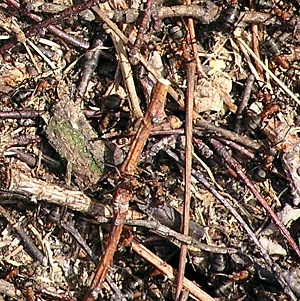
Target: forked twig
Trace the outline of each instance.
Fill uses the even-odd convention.
[[[42,30],[47,28],[48,30],[62,39],[75,46],[87,49],[89,48],[89,43],[78,39],[66,33],[53,25],[54,24],[70,15],[79,13],[81,11],[93,6],[96,1],[95,0],[91,0],[85,3],[81,3],[65,10],[51,18],[44,20],[39,16],[25,10],[21,8],[20,4],[14,0],[5,0],[6,3],[16,8],[16,9],[20,9],[22,13],[38,23],[29,28],[25,34],[27,38],[28,37],[42,32]],[[4,53],[16,45],[18,41],[13,41],[3,45],[0,49],[0,53]]]
[[[134,175],[135,170],[141,153],[146,142],[150,134],[153,124],[162,122],[161,116],[165,106],[167,91],[170,83],[166,80],[157,82],[154,88],[150,103],[144,118],[141,122],[140,126],[126,159],[122,165],[120,171],[123,176],[124,174],[124,179],[115,192],[115,197],[113,202],[114,210],[114,223],[108,239],[106,248],[104,254],[101,259],[97,270],[90,286],[84,298],[84,301],[92,301],[96,299],[99,291],[100,291],[118,244],[122,231],[125,220],[127,215],[129,203],[132,197],[132,187],[129,187],[130,181],[130,176]]]

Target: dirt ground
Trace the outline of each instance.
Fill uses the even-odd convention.
[[[299,1],[256,0],[227,2],[219,0],[190,1],[124,0],[99,1],[47,0],[2,0],[0,6],[0,300],[85,300],[219,300],[298,300],[300,296],[299,238],[300,234],[300,139],[299,134],[300,28]]]

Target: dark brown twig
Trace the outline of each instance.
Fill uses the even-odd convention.
[[[255,78],[254,75],[251,74],[247,79],[245,85],[238,108],[236,112],[236,118],[237,118],[235,127],[235,131],[238,133],[240,133],[242,119],[243,117],[243,113],[247,105],[251,95],[252,89],[254,82]]]
[[[238,164],[227,152],[224,146],[220,142],[215,139],[211,138],[210,141],[219,154],[221,155],[227,165],[235,171],[239,177],[246,185],[250,190],[271,218],[281,233],[285,238],[290,246],[296,253],[300,259],[300,250],[298,246],[295,242],[287,229],[279,219],[271,208],[266,201],[257,190],[247,176],[239,169]]]
[[[206,121],[202,120],[198,120],[197,122],[197,126],[202,130],[204,130],[209,133],[217,135],[236,142],[248,148],[250,148],[254,150],[258,150],[262,147],[260,143],[252,140],[245,136],[238,135],[237,133],[216,126]]]
[[[239,213],[237,211],[230,203],[227,199],[226,199],[214,188],[212,184],[209,183],[199,171],[192,170],[192,174],[195,179],[200,183],[217,198],[242,226],[248,235],[257,247],[261,255],[265,261],[268,265],[270,270],[273,270],[278,280],[284,289],[286,293],[290,296],[291,300],[296,301],[297,299],[291,289],[289,284],[285,280],[280,271],[277,270],[271,258],[266,252],[257,238],[255,234]],[[182,161],[174,152],[169,149],[166,149],[165,152],[179,164],[183,167],[184,163]]]
[[[106,34],[105,34],[101,31],[96,34],[96,35],[93,40],[91,47],[92,48],[88,50],[84,56],[83,60],[84,60],[83,64],[81,77],[80,82],[78,86],[78,95],[83,99],[86,92],[88,84],[92,76],[92,75],[96,68],[103,50],[102,51],[101,46],[103,46],[103,42],[106,37]]]
[[[37,247],[33,241],[25,232],[16,221],[9,213],[7,210],[0,205],[0,215],[4,217],[9,223],[21,239],[25,246],[25,248],[29,253],[32,256],[41,263],[43,262],[44,257],[40,250]]]
[[[185,181],[184,196],[184,205],[183,216],[182,233],[187,236],[189,232],[190,207],[191,189],[191,180],[192,160],[193,122],[193,104],[194,100],[195,80],[195,76],[196,66],[194,62],[189,62],[187,65],[187,83],[186,106],[186,110],[185,145],[185,164],[184,177]],[[178,267],[177,282],[176,295],[175,299],[178,300],[182,290],[183,286],[183,282],[185,271],[186,260],[188,248],[186,244],[182,244],[180,253],[179,268]]]
[[[96,0],[92,0],[82,3],[76,5],[65,10],[51,18],[44,20],[40,17],[21,8],[20,4],[14,0],[5,0],[6,3],[20,10],[24,14],[29,17],[33,20],[39,23],[31,27],[26,31],[25,36],[28,37],[33,35],[40,34],[46,29],[47,29],[54,34],[69,43],[77,47],[88,49],[89,47],[89,43],[78,39],[70,35],[59,29],[52,24],[54,24],[72,15],[77,14],[82,11],[86,9],[90,8],[95,4]],[[0,53],[3,55],[7,51],[16,45],[18,41],[17,40],[7,43],[0,48]]]
[[[136,39],[132,48],[130,52],[130,62],[134,65],[135,65],[139,62],[140,50],[144,37],[145,33],[147,32],[153,11],[153,7],[154,8],[156,4],[156,0],[148,0],[146,4],[145,10],[141,23],[139,24],[138,33]]]
[[[225,139],[220,137],[216,137],[216,139],[222,142],[223,144],[228,146],[238,151],[239,153],[240,154],[252,160],[258,159],[257,158],[257,157],[254,153],[243,146],[233,141]]]

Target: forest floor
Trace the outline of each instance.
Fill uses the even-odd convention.
[[[298,300],[300,293],[299,239],[300,235],[300,177],[299,96],[300,68],[299,64],[300,28],[299,1],[277,2],[270,0],[244,1],[207,0],[199,1],[113,0],[109,1],[37,0],[3,0],[0,4],[0,233],[0,300],[220,300]]]

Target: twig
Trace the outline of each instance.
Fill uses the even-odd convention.
[[[141,153],[144,146],[150,134],[153,125],[161,123],[165,117],[164,109],[166,101],[166,94],[168,89],[170,85],[169,81],[161,79],[156,84],[152,93],[151,101],[148,108],[144,118],[133,142],[129,152],[126,159],[122,165],[120,172],[128,174],[133,175]]]
[[[184,235],[171,229],[163,224],[156,220],[130,220],[126,221],[126,225],[141,227],[145,227],[150,229],[150,231],[158,235],[167,239],[174,244],[180,248],[183,243],[188,245],[188,250],[192,253],[200,253],[203,251],[215,253],[220,254],[230,254],[237,253],[238,250],[231,248],[227,248],[215,246],[208,245],[200,242],[196,239],[191,236]]]
[[[77,211],[99,217],[107,215],[111,217],[110,210],[102,204],[95,202],[90,198],[80,191],[66,189],[62,187],[36,178],[31,176],[31,169],[21,162],[16,162],[10,166],[10,170],[7,172],[8,178],[6,179],[2,177],[1,189],[4,189],[20,193],[30,197],[35,202],[38,200],[47,200],[47,202]]]
[[[195,80],[195,75],[196,67],[194,61],[187,64],[187,83],[186,106],[186,113],[185,142],[185,164],[184,177],[185,181],[184,196],[184,203],[183,216],[182,233],[187,236],[189,232],[190,207],[191,189],[191,180],[192,160],[193,122],[193,104],[194,100]],[[179,266],[178,270],[177,279],[176,295],[175,299],[178,300],[182,290],[183,286],[183,280],[185,272],[185,268],[187,253],[188,249],[186,244],[182,244],[180,254]]]
[[[29,118],[36,118],[42,116],[47,111],[41,110],[20,110],[18,111],[0,111],[0,119],[12,119]]]
[[[185,17],[192,18],[203,24],[209,24],[215,21],[219,18],[222,8],[219,7],[211,1],[205,1],[204,5],[199,4],[185,5],[163,6],[158,8],[158,19]],[[238,25],[249,24],[263,24],[265,25],[274,24],[274,18],[270,13],[266,13],[255,11],[247,11],[243,12],[242,11],[239,19],[241,23]],[[124,22],[129,23],[135,22],[139,15],[136,13],[136,9],[128,8],[130,9],[111,11],[113,10],[105,10],[104,12],[108,18],[112,19],[116,22],[124,21],[123,17],[129,15],[129,20]]]
[[[87,49],[89,48],[89,43],[78,39],[68,34],[54,26],[53,24],[73,14],[77,14],[81,11],[93,6],[96,0],[92,0],[85,3],[81,3],[73,7],[67,9],[51,18],[44,20],[40,17],[36,15],[21,8],[20,4],[14,0],[5,0],[6,3],[20,10],[24,14],[33,20],[39,23],[29,28],[26,33],[25,32],[26,37],[37,34],[37,33],[41,34],[42,29],[46,28],[52,33],[69,43],[75,46]],[[16,45],[18,41],[16,40],[3,45],[0,49],[0,53],[3,54],[10,49]]]
[[[31,256],[35,258],[37,260],[42,263],[44,258],[44,256],[41,252],[37,247],[34,242],[26,233],[9,213],[7,210],[0,205],[0,215],[4,217],[15,231],[21,239],[25,246],[25,248]]]
[[[260,65],[264,70],[266,72],[267,72],[270,77],[278,84],[281,89],[285,92],[299,105],[300,105],[300,101],[298,97],[278,78],[265,64],[261,61],[247,44],[240,38],[236,38],[237,43],[246,49],[249,53]]]
[[[104,11],[95,6],[94,5],[93,11],[99,16],[101,20],[107,24],[112,31],[110,33],[117,52],[119,56],[119,62],[122,72],[123,78],[129,97],[132,116],[134,118],[141,118],[143,115],[139,104],[139,100],[136,92],[133,77],[133,73],[127,55],[124,44],[130,44],[128,39],[120,30],[115,23],[114,23],[105,15]]]
[[[143,116],[139,103],[139,99],[137,95],[133,78],[133,73],[127,55],[125,46],[119,36],[113,31],[110,32],[117,53],[119,58],[119,62],[121,69],[126,89],[129,95],[129,99],[130,111],[134,119],[142,118]]]
[[[258,73],[256,68],[253,64],[251,59],[247,51],[243,46],[239,44],[238,46],[242,53],[246,62],[248,65],[251,72],[255,77],[256,81],[258,81],[258,83],[261,79],[259,73]]]
[[[175,273],[171,266],[169,265],[164,261],[141,244],[139,243],[135,240],[133,240],[131,244],[132,249],[143,258],[150,262],[152,264],[158,269],[164,273],[171,281],[175,281]],[[183,282],[183,287],[189,291],[193,296],[192,296],[195,300],[208,301],[214,301],[214,299],[195,284],[191,281],[184,277]]]
[[[81,235],[79,231],[75,228],[74,223],[70,223],[70,221],[65,220],[61,220],[59,224],[62,228],[70,234],[83,249],[95,264],[99,263],[97,258],[91,249]]]
[[[140,48],[144,39],[144,36],[148,29],[150,22],[151,16],[153,12],[153,8],[154,8],[156,4],[156,0],[148,0],[146,4],[146,5],[143,17],[139,25],[137,34],[136,39],[133,46],[130,51],[130,62],[134,65],[136,65],[139,61],[140,52]]]
[[[258,35],[258,25],[256,24],[251,24],[252,34],[252,44],[253,52],[256,54],[259,59],[260,56],[259,44]],[[262,68],[256,60],[255,62],[256,68],[259,74],[260,75],[261,75],[263,70]]]
[[[300,258],[300,250],[287,229],[282,223],[274,212],[265,200],[257,190],[245,174],[238,168],[238,164],[234,158],[230,157],[225,148],[220,142],[215,139],[211,138],[210,141],[214,147],[222,157],[227,165],[231,168],[238,174],[239,178],[243,181],[253,194],[271,218],[281,233],[286,239],[291,248],[295,251],[298,257]]]
[[[256,24],[251,24],[251,30],[252,44],[252,48],[257,57],[260,57],[259,48],[258,30],[258,25]],[[259,75],[262,75],[263,70],[259,64],[255,61],[255,65]],[[250,0],[250,9],[251,11],[255,11],[255,7],[256,3],[254,0]]]
[[[158,17],[161,19],[167,18],[186,17],[193,18],[204,24],[208,24],[216,20],[219,16],[220,8],[211,1],[206,1],[204,5],[188,5],[168,6],[164,6],[159,9],[158,13]]]
[[[81,76],[79,85],[78,86],[78,95],[83,99],[86,92],[88,84],[98,64],[102,51],[103,41],[105,38],[106,34],[105,34],[101,31],[96,33],[96,35],[93,40],[91,47],[85,54],[83,60],[83,64]]]
[[[128,211],[129,202],[132,198],[133,188],[127,185],[131,183],[128,177],[134,174],[138,161],[139,157],[148,138],[152,127],[157,122],[161,122],[160,117],[161,113],[164,109],[168,87],[170,83],[166,80],[162,81],[158,81],[155,85],[150,103],[144,118],[141,123],[135,139],[132,144],[126,159],[120,169],[121,174],[123,174],[125,178],[122,183],[117,189],[115,193],[115,197],[113,202],[114,208],[114,223],[108,239],[106,248],[104,254],[101,259],[97,270],[90,286],[84,298],[84,301],[92,301],[96,299],[99,291],[100,290],[117,247]]]
[[[198,120],[197,123],[197,127],[200,127],[201,129],[207,131],[205,132],[216,134],[217,136],[221,136],[230,140],[234,141],[238,143],[254,150],[260,150],[262,146],[261,145],[261,144],[248,138],[249,137],[238,135],[238,134],[214,125],[206,121],[202,120]]]
[[[247,149],[243,146],[233,141],[225,139],[220,137],[216,137],[216,139],[222,142],[223,144],[228,146],[238,151],[239,153],[240,154],[247,157],[252,160],[256,160],[257,158],[257,156],[251,151]]]
[[[198,52],[198,47],[196,37],[194,24],[194,20],[192,18],[188,18],[187,23],[189,36],[188,39],[193,51],[193,58],[196,62],[197,71],[199,78],[206,77],[202,68],[199,55]],[[191,5],[191,1],[190,0],[186,0],[186,6]]]
[[[56,69],[56,65],[39,49],[35,44],[28,39],[27,40],[27,44],[28,42],[29,46],[33,48],[44,60],[52,69]],[[40,71],[39,72],[40,74]]]
[[[192,170],[192,174],[194,178],[195,178],[223,204],[224,206],[234,217],[242,226],[248,235],[257,247],[261,255],[269,266],[270,270],[273,270],[278,280],[286,292],[290,297],[294,301],[298,300],[297,299],[291,289],[289,284],[286,281],[282,275],[281,272],[276,269],[271,258],[267,253],[257,238],[255,234],[242,217],[230,203],[210,184],[199,171]],[[182,166],[183,166],[183,163],[173,151],[166,149],[165,152],[172,158]]]
[[[255,79],[253,75],[251,74],[247,79],[245,85],[238,108],[236,112],[236,120],[235,131],[238,133],[240,133],[241,124],[243,116],[243,113],[245,109],[246,108],[251,95],[252,89],[254,82]]]

